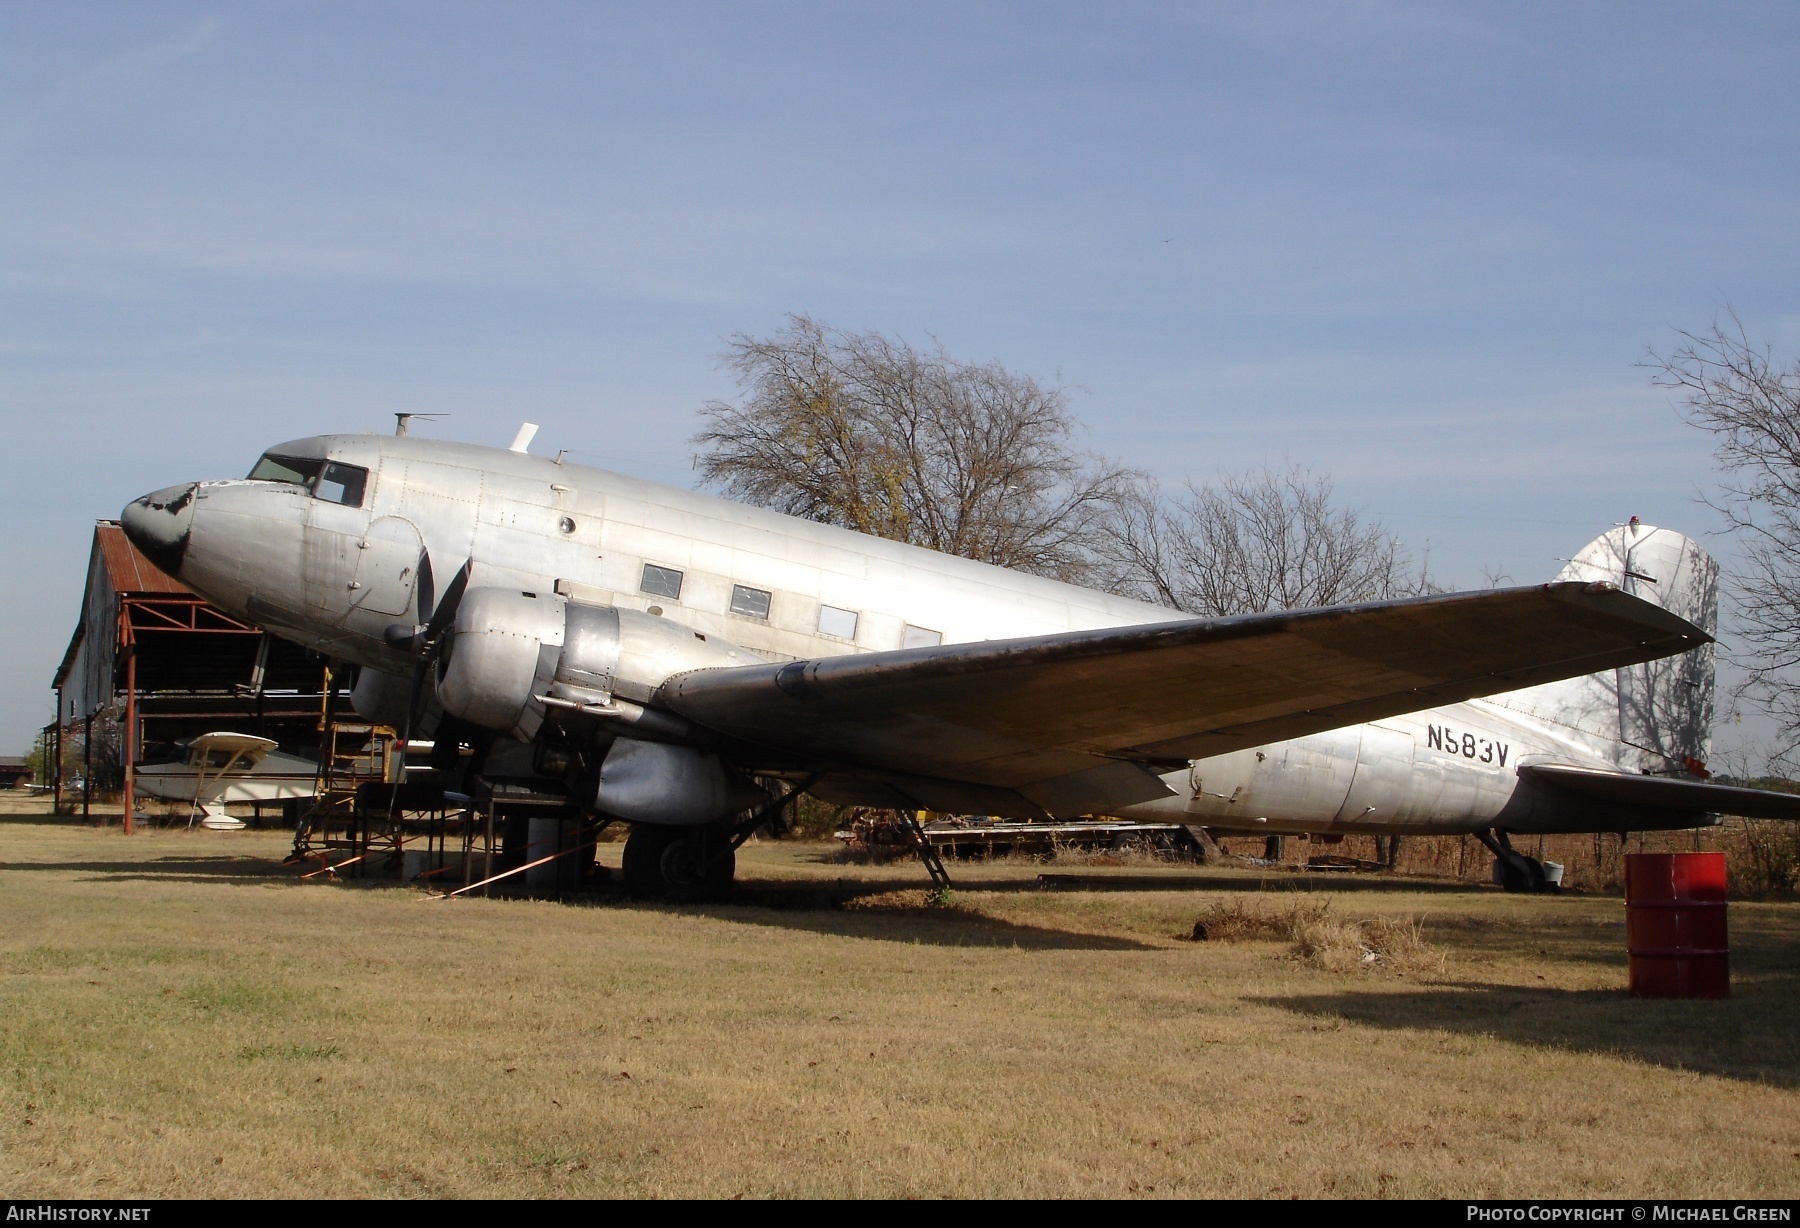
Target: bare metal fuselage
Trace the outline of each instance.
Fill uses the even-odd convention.
[[[1653,825],[1641,811],[1617,814],[1544,790],[1517,776],[1520,763],[1551,762],[1617,769],[1616,758],[1587,734],[1519,716],[1491,701],[1477,700],[1193,762],[1185,776],[1166,778],[1179,796],[1126,808],[1127,817],[1181,821],[1231,831],[1266,833],[1334,832],[1455,834],[1497,827],[1516,832],[1641,829]],[[1669,822],[1685,827],[1701,820],[1670,817]]]
[[[331,501],[300,484],[262,480],[207,482],[151,513],[126,513],[132,539],[210,601],[303,644],[393,677],[401,690],[414,658],[393,642],[395,625],[420,622],[421,557],[438,559],[438,586],[467,559],[479,584],[645,611],[773,661],[1168,621],[1166,609],[615,474],[514,452],[414,438],[350,435],[301,440],[271,450],[367,470],[359,507]],[[1519,832],[1685,826],[1704,821],[1697,812],[1628,813],[1542,789],[1516,774],[1521,764],[1549,762],[1618,770],[1668,770],[1667,752],[1608,735],[1606,721],[1567,719],[1566,708],[1517,692],[1202,760],[1162,777],[1174,796],[1121,809],[1124,814],[1257,832],[1466,832],[1497,827]],[[645,591],[648,567],[679,575],[678,595]],[[738,611],[744,589],[767,596],[766,610]]]

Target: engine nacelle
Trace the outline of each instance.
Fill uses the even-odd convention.
[[[356,681],[350,692],[351,705],[357,714],[367,720],[402,729],[407,725],[407,704],[410,692],[410,679],[382,672],[364,665],[358,672]]]
[[[602,765],[595,804],[603,812],[628,821],[668,825],[695,825],[715,822],[770,802],[770,795],[741,774],[729,770],[717,756],[689,747],[619,737],[614,741]]]
[[[562,597],[495,588],[474,588],[465,593],[456,615],[453,633],[438,662],[437,697],[445,713],[529,742],[536,735],[544,716],[544,699],[574,709],[606,710],[619,695],[637,709],[670,676],[693,669],[763,664],[763,660],[734,645],[708,637],[681,624],[638,611],[571,601]]]

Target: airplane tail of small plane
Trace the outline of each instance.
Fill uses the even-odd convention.
[[[1714,707],[1714,648],[1709,644],[1681,655],[1492,697],[1492,702],[1572,731],[1622,771],[1657,775],[1702,774],[1708,754]],[[1677,532],[1641,524],[1635,519],[1596,538],[1574,556],[1555,579],[1560,581],[1607,582],[1684,618],[1712,635],[1716,633],[1719,567],[1701,546]]]

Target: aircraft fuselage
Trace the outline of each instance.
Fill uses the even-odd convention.
[[[523,453],[408,437],[345,435],[300,440],[271,448],[253,478],[169,488],[130,506],[125,530],[151,559],[219,607],[330,656],[400,680],[413,669],[405,631],[426,622],[435,595],[467,560],[473,584],[535,598],[549,595],[659,618],[745,660],[779,661],[1170,621],[1167,609],[686,491]],[[1544,761],[1618,769],[1628,757],[1604,731],[1544,718],[1499,696],[1200,760],[1162,777],[1172,796],[1123,808],[1121,813],[1253,832],[1466,832],[1495,827],[1522,832],[1688,826],[1705,820],[1697,812],[1630,813],[1540,789],[1517,775],[1520,765]]]

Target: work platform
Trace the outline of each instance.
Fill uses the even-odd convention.
[[[564,800],[500,786],[480,798],[449,791],[434,781],[396,781],[391,770],[384,779],[372,765],[396,761],[381,750],[392,731],[374,727],[362,760],[363,777],[346,791],[344,765],[340,762],[336,782],[297,826],[291,861],[302,866],[302,879],[333,878],[421,883],[449,893],[560,893],[589,885],[597,877],[594,850],[604,823],[569,811]],[[352,733],[341,725],[330,738],[341,760],[356,760]]]

